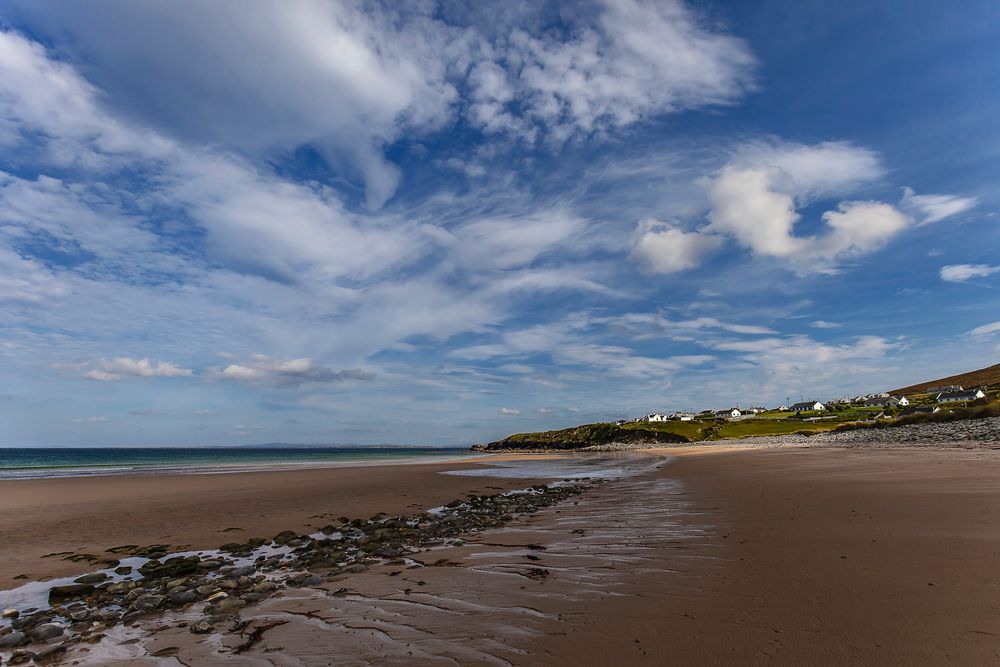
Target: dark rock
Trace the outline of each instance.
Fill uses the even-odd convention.
[[[122,566],[114,568],[114,573],[121,575],[126,575],[131,573],[133,569],[131,566]]]
[[[100,583],[108,579],[108,575],[102,572],[98,572],[94,573],[86,574],[75,579],[74,582],[80,584],[95,584]]]
[[[28,639],[25,633],[20,631],[15,631],[5,636],[0,637],[0,648],[10,648],[19,646],[28,642]]]
[[[50,604],[64,600],[83,597],[94,593],[95,587],[90,584],[68,584],[52,587],[49,592],[49,600]]]
[[[30,638],[36,641],[43,641],[61,636],[64,631],[63,626],[56,623],[47,622],[36,626],[29,631]]]
[[[290,541],[299,537],[298,534],[292,531],[287,530],[279,533],[274,537],[272,541],[276,544],[281,545],[286,544]]]
[[[193,634],[209,634],[213,629],[213,624],[206,620],[201,620],[189,625],[189,631]]]
[[[40,663],[47,661],[59,655],[65,651],[67,647],[63,644],[59,644],[47,647],[35,653],[33,657],[33,661]]]
[[[160,607],[167,599],[165,595],[148,594],[144,594],[137,597],[131,604],[131,608],[137,611],[144,612],[150,612]]]
[[[235,578],[247,576],[254,574],[256,572],[256,568],[252,565],[247,566],[239,567],[227,573],[227,576]]]
[[[8,663],[8,664],[13,665],[23,664],[33,659],[35,655],[34,652],[24,649],[17,649],[12,654]]]
[[[193,602],[199,599],[198,594],[194,591],[183,591],[185,592],[176,593],[169,596],[169,601],[171,605],[177,605],[177,606]]]

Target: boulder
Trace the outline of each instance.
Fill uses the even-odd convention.
[[[19,646],[28,642],[27,635],[21,631],[15,631],[5,636],[0,637],[0,648],[11,648]]]
[[[43,623],[32,628],[28,633],[30,638],[36,641],[44,641],[58,637],[62,635],[65,630],[61,624],[51,623]]]
[[[94,573],[86,574],[75,579],[74,582],[78,584],[96,584],[105,581],[108,577],[108,575],[102,572],[98,572]]]
[[[49,600],[50,604],[69,599],[84,597],[91,594],[95,591],[95,587],[91,584],[66,584],[52,587],[49,592]]]

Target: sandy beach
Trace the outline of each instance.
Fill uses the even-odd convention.
[[[661,463],[657,468],[597,485],[581,495],[413,557],[412,564],[380,563],[355,574],[341,572],[313,585],[284,589],[203,636],[189,631],[201,613],[195,608],[174,610],[109,629],[98,643],[69,647],[65,660],[114,665],[482,664],[988,664],[1000,659],[1000,617],[996,612],[1000,558],[1000,453],[989,449],[881,448],[813,448],[729,449],[717,446],[625,454]],[[31,494],[10,494],[3,488],[3,557],[34,573],[45,572],[53,558],[34,564],[29,557],[45,538],[45,549],[94,549],[110,543],[157,541],[218,546],[232,526],[263,536],[285,528],[310,529],[324,522],[322,512],[362,516],[379,511],[407,513],[471,494],[525,486],[534,480],[441,475],[446,464],[416,466],[195,477],[175,480],[95,479],[24,483]],[[73,542],[60,539],[74,524]]]
[[[306,532],[328,523],[333,516],[367,517],[379,512],[404,514],[432,507],[471,494],[524,486],[525,480],[471,478],[440,474],[447,470],[474,467],[472,459],[463,462],[327,467],[312,469],[216,474],[136,475],[0,481],[0,589],[18,584],[17,575],[34,578],[80,574],[94,569],[87,564],[44,555],[61,552],[111,557],[105,550],[121,545],[167,544],[174,548],[215,548],[224,543],[272,535],[284,529]]]

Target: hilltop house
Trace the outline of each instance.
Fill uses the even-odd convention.
[[[676,412],[671,418],[681,421],[693,421],[696,415],[686,412]]]
[[[865,407],[893,407],[900,406],[905,407],[909,405],[909,401],[905,396],[901,397],[890,396],[886,397],[875,397],[867,399],[864,403]]]
[[[818,401],[806,401],[802,402],[796,403],[790,407],[790,410],[795,412],[814,411],[824,411],[827,409],[825,405]]]
[[[982,389],[977,388],[973,390],[948,392],[939,394],[936,399],[938,403],[968,402],[980,399],[985,398],[986,394]]]
[[[941,408],[937,406],[917,406],[915,407],[910,407],[905,409],[900,412],[901,417],[913,414],[933,414],[941,411]]]
[[[936,394],[954,392],[959,392],[963,391],[963,386],[959,385],[945,385],[941,386],[929,387],[924,391],[929,394]]]
[[[669,418],[666,414],[658,413],[652,413],[645,416],[644,420],[648,422],[664,422],[669,420]]]
[[[720,410],[715,412],[715,416],[721,418],[732,418],[739,417],[743,414],[740,409],[736,408],[729,408],[731,409]]]

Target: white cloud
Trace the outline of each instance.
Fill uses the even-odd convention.
[[[965,333],[967,336],[978,337],[988,337],[1000,333],[1000,321],[997,321],[977,327]]]
[[[285,360],[276,359],[266,355],[255,354],[248,360],[231,364],[215,371],[213,375],[219,379],[249,382],[267,381],[282,386],[296,386],[306,383],[323,383],[340,382],[348,380],[373,380],[376,374],[360,369],[335,370],[320,364],[309,358],[300,358]]]
[[[829,142],[812,145],[755,142],[742,146],[712,178],[704,180],[708,197],[708,224],[693,231],[683,231],[671,225],[648,220],[640,222],[633,237],[632,258],[653,272],[668,273],[696,268],[727,239],[732,239],[759,257],[778,258],[800,273],[835,272],[838,262],[872,252],[882,247],[910,223],[906,216],[888,204],[870,201],[841,201],[836,208],[822,214],[823,232],[812,235],[801,234],[799,208],[812,204],[816,199],[847,195],[881,177],[883,169],[874,152],[843,142]]]
[[[70,423],[102,423],[108,421],[106,417],[102,416],[92,416],[88,417],[74,418],[70,419]]]
[[[640,222],[633,236],[631,257],[651,273],[673,273],[694,268],[700,265],[705,257],[720,247],[724,239],[720,236],[695,232],[687,232],[664,223],[651,219]]]
[[[102,360],[98,367],[84,373],[85,377],[93,380],[104,381],[115,381],[130,377],[189,377],[193,375],[193,370],[180,367],[171,362],[152,362],[149,358],[135,359],[127,357],[118,357],[110,360]]]
[[[507,39],[494,46],[497,61],[481,63],[471,71],[469,79],[474,99],[468,110],[469,119],[489,132],[510,132],[531,139],[541,130],[556,141],[632,124],[652,116],[707,106],[732,103],[752,86],[751,77],[755,62],[744,42],[712,28],[697,11],[676,0],[607,0],[597,3],[597,22],[575,26],[569,39],[553,34],[532,34],[515,26]],[[577,16],[590,17],[589,8],[579,8]]]
[[[822,320],[816,320],[809,325],[810,327],[820,329],[832,329],[839,328],[843,325],[833,322],[830,322]]]
[[[981,264],[975,265],[962,264],[958,265],[949,265],[943,266],[940,270],[940,277],[942,281],[949,282],[965,282],[973,278],[987,277],[996,273],[1000,272],[1000,266],[993,266]]]
[[[936,194],[918,195],[909,187],[903,188],[904,195],[900,204],[903,209],[909,211],[917,221],[918,225],[934,223],[963,213],[975,207],[979,202],[978,198]]]
[[[514,409],[505,407],[501,407],[498,411],[500,414],[508,416],[519,416],[522,412],[518,409]]]

